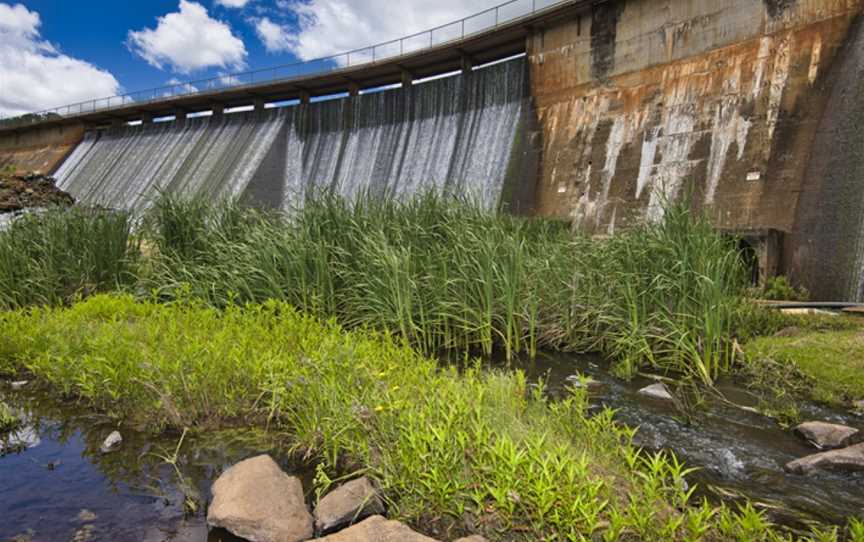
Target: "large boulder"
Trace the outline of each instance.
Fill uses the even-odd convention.
[[[284,473],[269,455],[261,455],[237,463],[223,473],[212,486],[213,500],[208,509],[207,520],[209,526],[223,528],[235,535],[253,542],[299,542],[313,537],[313,521],[305,503],[301,480]]]
[[[809,474],[815,471],[821,470],[859,471],[864,469],[864,443],[843,448],[810,455],[787,463],[785,469],[790,472],[800,474]]]
[[[327,542],[436,542],[435,540],[415,532],[400,522],[387,520],[383,516],[376,515],[337,533],[318,539]]]
[[[802,423],[795,427],[793,431],[816,447],[822,449],[829,449],[846,447],[856,441],[859,434],[859,430],[848,426],[818,421],[811,421]]]
[[[385,509],[384,504],[375,488],[368,478],[363,477],[346,483],[324,496],[314,510],[315,528],[319,534],[325,534],[343,528],[369,516],[384,513]]]

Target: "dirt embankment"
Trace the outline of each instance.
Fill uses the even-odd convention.
[[[75,203],[74,198],[57,187],[53,178],[35,173],[18,174],[4,173],[0,172],[0,213],[5,213],[17,211],[28,208],[55,206],[70,206]]]

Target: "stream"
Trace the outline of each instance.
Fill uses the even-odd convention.
[[[864,508],[864,473],[839,473],[825,472],[808,476],[785,473],[783,466],[790,461],[819,451],[769,417],[737,407],[709,394],[690,416],[682,416],[673,403],[641,396],[637,390],[656,382],[643,376],[626,382],[609,374],[606,364],[597,358],[564,354],[542,354],[534,361],[517,361],[513,365],[522,368],[531,380],[543,379],[551,396],[562,396],[572,384],[574,375],[589,377],[598,383],[589,388],[592,408],[608,407],[616,410],[615,420],[638,429],[633,443],[650,450],[671,450],[690,467],[699,467],[698,471],[689,477],[701,489],[696,493],[712,499],[735,500],[746,497],[765,510],[774,522],[801,529],[810,521],[844,525],[851,516],[860,517]],[[858,415],[809,403],[800,405],[802,421],[825,421],[864,429],[864,418]],[[717,382],[716,389],[729,401],[742,407],[756,407],[759,399],[729,379]]]
[[[99,445],[117,426],[107,418],[65,401],[30,384],[14,392],[6,382],[0,382],[0,398],[25,417],[28,423],[0,441],[0,542],[135,540],[148,542],[179,541],[237,542],[224,531],[207,531],[205,512],[210,486],[222,471],[243,458],[269,452],[286,472],[300,476],[306,488],[312,488],[313,467],[291,463],[284,443],[274,435],[250,430],[203,432],[187,436],[177,456],[176,469],[168,460],[174,453],[181,434],[152,435],[127,426],[120,427],[124,442],[118,451],[101,455]],[[698,494],[713,500],[751,499],[776,522],[801,528],[811,521],[844,524],[849,516],[859,516],[864,508],[864,474],[823,473],[815,477],[784,473],[783,464],[817,451],[769,418],[731,405],[708,395],[692,416],[682,417],[672,403],[644,397],[637,390],[654,382],[644,377],[625,382],[612,376],[597,357],[542,353],[535,361],[516,361],[509,366],[522,368],[531,380],[543,379],[552,398],[565,395],[577,374],[597,381],[589,388],[592,408],[613,407],[620,422],[639,428],[634,443],[650,450],[672,450],[691,467],[700,468],[688,478],[699,486]],[[849,413],[805,404],[803,418],[864,427],[864,419]],[[728,400],[742,406],[755,406],[758,399],[728,380],[717,387]],[[185,495],[194,495],[198,508],[195,513],[188,513]]]
[[[300,476],[307,488],[312,488],[313,467],[291,463],[284,446],[273,435],[247,430],[221,431],[186,436],[178,454],[177,470],[164,459],[174,454],[181,435],[144,433],[127,426],[119,427],[124,441],[117,451],[101,455],[99,448],[103,441],[117,426],[105,417],[67,403],[29,384],[19,391],[10,391],[7,383],[0,381],[0,398],[25,417],[27,424],[0,440],[0,542],[192,541],[201,542],[237,542],[241,540],[221,530],[208,531],[206,523],[206,504],[210,499],[210,486],[220,473],[241,459],[268,452],[287,473]],[[193,495],[198,503],[197,513],[187,513],[185,495]]]

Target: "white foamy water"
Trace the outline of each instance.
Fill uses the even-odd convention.
[[[496,205],[501,196],[525,100],[525,62],[521,58],[459,75],[398,89],[306,105],[119,128],[88,134],[57,172],[58,185],[82,202],[141,212],[159,192],[219,199],[253,194],[258,203],[287,210],[300,204],[310,191],[332,191],[351,199],[363,191],[400,199],[425,190],[473,196],[489,207]]]

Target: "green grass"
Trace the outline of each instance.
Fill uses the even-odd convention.
[[[0,367],[6,373],[24,373],[54,387],[58,393],[131,421],[196,430],[235,425],[264,427],[289,435],[298,452],[321,462],[320,482],[360,469],[380,481],[390,505],[390,515],[410,522],[423,531],[444,538],[476,531],[496,540],[790,540],[750,506],[737,510],[692,501],[682,481],[687,470],[670,455],[642,453],[630,445],[631,431],[614,423],[610,410],[588,417],[586,397],[578,389],[566,400],[551,403],[518,372],[486,372],[470,367],[459,375],[387,335],[361,330],[346,332],[333,321],[323,323],[280,302],[218,310],[191,300],[173,303],[136,302],[131,296],[99,295],[67,308],[36,308],[3,313],[0,319],[7,340],[0,344]],[[830,533],[818,540],[837,540]]]
[[[33,213],[16,220],[5,230],[0,232],[0,308],[12,308],[33,304],[55,304],[68,302],[77,296],[115,289],[133,281],[134,261],[138,251],[131,238],[131,225],[127,214],[108,211],[74,208],[49,210],[43,213]]]
[[[83,210],[57,210],[22,220],[0,234],[0,307],[11,308],[35,304],[60,304],[97,292],[120,289],[167,301],[192,295],[220,308],[235,303],[281,300],[320,318],[335,317],[347,327],[366,327],[398,334],[426,353],[455,349],[489,355],[500,349],[508,358],[521,353],[535,354],[540,348],[603,352],[625,376],[645,367],[681,373],[709,384],[734,361],[731,339],[743,290],[741,263],[733,244],[716,234],[707,222],[678,205],[668,208],[663,223],[643,226],[604,241],[573,234],[562,223],[489,212],[467,202],[426,195],[402,203],[364,198],[353,204],[331,196],[312,199],[291,216],[255,211],[233,203],[217,204],[161,198],[134,237],[128,214]]]
[[[668,208],[663,224],[646,225],[604,241],[571,234],[562,223],[486,212],[469,203],[426,195],[404,203],[363,199],[354,204],[333,198],[314,199],[291,218],[224,205],[162,199],[148,218],[148,236],[157,250],[140,275],[142,284],[162,299],[194,295],[216,306],[248,301],[283,300],[321,318],[335,317],[348,327],[370,327],[398,334],[426,352],[460,348],[488,355],[498,348],[508,357],[524,351],[533,356],[539,348],[603,352],[616,362],[621,373],[628,375],[646,366],[685,373],[709,384],[732,364],[731,337],[743,290],[742,265],[732,243],[715,233],[706,221],[679,206]]]
[[[835,322],[831,328],[814,330],[803,327],[793,327],[783,334],[756,338],[745,345],[745,351],[751,361],[751,371],[762,375],[762,380],[770,381],[770,376],[765,373],[798,375],[796,384],[783,384],[783,388],[792,388],[814,400],[837,406],[848,406],[850,402],[864,399],[864,323],[859,319],[834,317]]]

